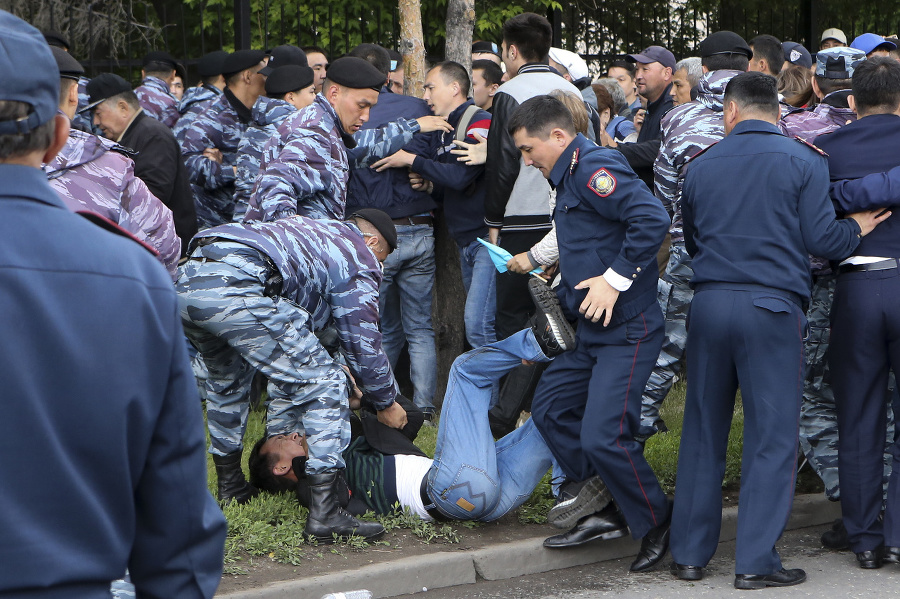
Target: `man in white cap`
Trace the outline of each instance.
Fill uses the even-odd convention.
[[[844,32],[837,28],[829,28],[824,31],[821,38],[819,50],[822,50],[834,47],[847,47],[847,38]]]

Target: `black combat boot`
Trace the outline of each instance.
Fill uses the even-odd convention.
[[[213,455],[217,476],[217,496],[220,501],[234,501],[239,504],[244,504],[259,493],[258,489],[248,483],[241,468],[241,450],[224,456]]]
[[[304,532],[308,538],[322,544],[330,544],[334,542],[334,536],[345,538],[355,535],[368,541],[381,537],[385,531],[381,524],[372,522],[361,522],[344,510],[340,505],[336,485],[341,475],[341,471],[332,471],[321,474],[307,474],[310,503],[308,516]]]

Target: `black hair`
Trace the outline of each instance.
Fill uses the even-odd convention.
[[[528,62],[547,62],[549,51],[552,41],[552,27],[546,18],[537,14],[527,12],[515,16],[506,21],[502,27],[502,38],[507,46],[515,45],[523,59]]]
[[[0,162],[8,159],[26,155],[32,152],[49,148],[54,139],[55,129],[55,119],[51,118],[49,121],[24,134],[15,133],[7,134],[0,134]],[[8,100],[10,101],[0,101],[0,121],[6,121],[24,119],[32,112],[32,107],[28,103]]]
[[[143,66],[144,73],[148,76],[156,76],[164,79],[170,76],[176,69],[169,63],[156,61],[152,61]]]
[[[221,75],[217,74],[218,75],[212,75],[207,77],[203,77],[199,80],[205,85],[210,86],[214,86],[217,81]]]
[[[269,439],[264,436],[256,442],[250,453],[248,460],[249,483],[259,489],[273,493],[293,490],[294,482],[275,475],[274,470],[278,457],[272,452],[261,453],[262,446]]]
[[[365,60],[374,66],[387,77],[391,71],[390,67],[391,61],[390,55],[386,49],[379,45],[368,43],[363,43],[358,45],[349,52],[348,56],[360,58]]]
[[[895,112],[900,106],[900,63],[890,57],[872,57],[862,62],[855,68],[852,78],[852,90],[858,113],[884,113]]]
[[[779,114],[779,105],[776,79],[768,74],[756,72],[746,72],[733,77],[728,83],[725,89],[723,104],[727,104],[733,100],[740,108],[775,116]]]
[[[826,96],[835,91],[851,89],[852,83],[851,79],[840,79],[828,78],[816,75],[815,79],[821,93]]]
[[[305,46],[301,48],[306,54],[313,53],[320,53],[328,59],[328,56],[326,52],[322,47],[314,46]]]
[[[701,66],[706,67],[709,72],[720,70],[730,70],[747,71],[749,67],[749,58],[743,53],[736,52],[732,53],[717,54],[701,58]]]
[[[445,83],[457,82],[460,86],[460,90],[464,98],[468,98],[471,81],[468,71],[460,64],[454,61],[445,61],[435,65],[432,69],[438,69]]]
[[[62,106],[64,102],[68,101],[68,95],[70,91],[71,87],[77,85],[77,80],[67,77],[60,77],[60,84],[59,105]]]
[[[472,71],[481,70],[482,72],[482,76],[488,85],[496,84],[498,85],[502,84],[502,79],[503,73],[501,67],[491,60],[483,59],[473,61],[472,66]]]
[[[512,114],[508,124],[508,131],[511,137],[518,131],[523,129],[531,136],[547,135],[553,128],[560,128],[574,136],[577,134],[572,114],[563,102],[556,98],[546,95],[539,95],[523,102]]]
[[[629,61],[621,60],[617,60],[610,64],[609,68],[621,68],[625,70],[629,73],[632,78],[634,78],[636,74],[636,64]]]
[[[785,61],[784,56],[784,50],[782,44],[778,39],[771,35],[763,34],[755,37],[748,43],[752,48],[755,59],[761,58],[765,59],[769,66],[770,70],[770,74],[776,75],[780,72]]]

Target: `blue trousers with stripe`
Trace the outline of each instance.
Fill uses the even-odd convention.
[[[621,510],[635,538],[641,538],[651,529],[664,521],[668,511],[667,500],[655,475],[643,456],[643,448],[634,438],[640,427],[642,393],[661,349],[664,333],[664,322],[658,304],[654,304],[643,313],[622,324],[606,327],[581,319],[577,331],[578,348],[558,356],[543,375],[536,391],[532,407],[532,417],[560,466],[569,478],[579,481],[598,474],[604,480]]]

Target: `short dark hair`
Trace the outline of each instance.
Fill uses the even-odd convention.
[[[884,113],[895,112],[900,106],[900,63],[890,57],[872,57],[859,64],[854,71],[852,78],[852,90],[858,113]]]
[[[319,53],[328,58],[328,56],[325,50],[318,46],[313,45],[309,46],[305,46],[301,48],[306,54],[313,53]]]
[[[481,70],[482,72],[482,76],[488,85],[498,84],[498,85],[502,84],[502,79],[503,73],[501,67],[492,60],[482,59],[473,61],[472,66],[472,71]]]
[[[460,86],[460,90],[464,97],[468,97],[471,81],[467,70],[460,64],[454,61],[445,61],[435,65],[432,69],[438,69],[445,83],[457,82]]]
[[[546,95],[540,95],[527,100],[514,110],[508,124],[508,131],[511,136],[523,128],[529,135],[547,137],[552,129],[558,127],[576,136],[576,129],[572,114],[563,102],[556,98]]]
[[[776,79],[768,74],[756,72],[746,72],[733,77],[728,83],[725,89],[723,104],[727,105],[732,100],[742,108],[774,116],[779,114],[779,105]]]
[[[701,58],[701,66],[706,67],[709,72],[720,70],[730,70],[747,71],[749,67],[749,59],[745,54],[738,52],[733,53],[717,54]]]
[[[169,63],[156,61],[152,61],[144,65],[143,69],[146,76],[155,76],[164,79],[172,75],[172,74],[176,69]]]
[[[827,78],[816,74],[815,79],[820,90],[824,97],[835,91],[852,89],[852,79],[839,79]]]
[[[62,106],[64,102],[68,101],[68,95],[72,86],[76,86],[78,82],[74,79],[67,77],[60,77],[60,86],[59,105]]]
[[[390,55],[386,49],[379,45],[368,43],[363,43],[358,45],[350,51],[348,55],[366,60],[368,62],[374,66],[387,77],[391,71],[390,67],[391,61]]]
[[[51,118],[49,121],[24,134],[15,133],[9,134],[0,134],[0,161],[4,161],[31,153],[40,150],[47,150],[53,141],[55,132],[55,119]],[[6,121],[22,119],[26,118],[32,111],[31,105],[24,102],[12,101],[0,101],[0,121]]]
[[[217,81],[222,74],[216,74],[218,75],[213,75],[206,77],[202,77],[200,80],[204,85],[213,86]]]
[[[782,44],[778,39],[771,35],[763,34],[755,37],[748,43],[752,47],[754,59],[764,58],[767,62],[773,74],[777,75],[780,72],[785,61],[784,56],[784,52]]]
[[[269,438],[264,436],[255,443],[250,453],[248,460],[249,483],[257,488],[268,492],[275,493],[293,490],[294,482],[275,475],[274,470],[278,457],[272,452],[261,453],[261,448]]]
[[[527,12],[515,16],[507,20],[502,27],[502,39],[508,46],[515,45],[524,60],[530,62],[547,62],[552,41],[552,27],[546,18],[537,14]]]
[[[629,61],[623,60],[617,60],[610,64],[609,68],[621,68],[629,72],[630,76],[634,79],[636,72],[636,64]]]

